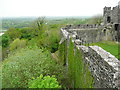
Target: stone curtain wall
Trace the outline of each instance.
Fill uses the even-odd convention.
[[[97,88],[117,88],[119,87],[120,89],[120,70],[119,72],[120,66],[120,61],[112,55],[101,48],[97,46],[90,46],[88,47],[84,46],[78,46],[79,49],[82,50],[84,57],[83,57],[85,61],[89,66],[89,70],[90,70],[94,78],[94,87]]]
[[[79,45],[81,42],[82,41],[77,38],[76,40],[76,33],[68,33],[67,30],[63,29],[61,29],[62,35],[65,38],[61,40],[67,40],[69,41],[69,38],[72,37],[72,41],[75,45],[75,47],[78,47],[76,48],[82,51],[84,64],[88,64],[88,67],[91,72],[93,77],[94,77],[94,87],[97,88],[119,88],[120,90],[120,61],[112,55],[101,48],[97,46],[91,46],[87,47],[85,46]],[[65,42],[63,41],[60,43]]]
[[[84,24],[86,25],[79,24],[81,25],[68,25],[64,28],[61,29],[68,31],[66,32],[68,32],[72,34],[74,34],[74,31],[76,33],[78,37],[77,38],[81,40],[82,40],[82,41],[84,44],[87,43],[100,42],[98,41],[105,40],[118,41],[119,43],[120,39],[120,30],[116,31],[115,29],[115,25],[110,25],[112,24],[108,25],[103,25],[89,24]]]
[[[79,25],[75,26],[71,25],[68,25],[64,28],[63,29],[72,34],[76,33],[77,35],[77,39],[80,39],[81,40],[83,44],[88,43],[98,42],[102,40],[113,40],[113,36],[114,37],[112,33],[110,32],[112,31],[106,28],[103,27],[105,26],[99,25],[90,25],[84,24],[86,25]]]
[[[82,39],[84,43],[89,43],[101,41],[103,39],[104,33],[103,34],[100,30],[96,29],[90,29],[88,30],[76,30],[78,37],[81,41]]]
[[[80,24],[78,25],[66,25],[65,29],[67,30],[68,29],[86,29],[89,28],[87,29],[94,28],[102,28],[103,26],[102,25],[94,24]]]

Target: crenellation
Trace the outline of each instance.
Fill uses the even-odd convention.
[[[103,12],[104,23],[105,25],[109,23],[116,24],[120,24],[120,19],[119,21],[120,15],[119,17],[120,13],[120,5],[118,3],[118,5],[114,7],[111,9],[111,7],[106,7],[105,5]]]
[[[69,29],[84,29],[97,28],[104,27],[102,25],[92,24],[81,24],[77,25],[66,25],[66,27],[64,28]]]

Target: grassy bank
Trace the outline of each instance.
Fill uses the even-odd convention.
[[[113,55],[120,60],[120,51],[119,53],[120,49],[120,44],[117,43],[112,41],[102,41],[100,42],[88,44],[90,45],[88,46],[93,45],[91,46],[96,45],[98,45],[99,46],[108,52],[109,52]]]

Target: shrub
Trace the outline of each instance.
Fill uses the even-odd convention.
[[[4,61],[2,65],[2,82],[3,88],[26,88],[28,86],[28,82],[31,77],[35,77],[35,78],[39,76],[40,74],[47,75],[51,75],[49,76],[55,75],[59,82],[64,79],[64,74],[65,72],[63,66],[59,64],[55,64],[57,63],[52,59],[51,54],[47,51],[43,51],[43,50],[36,47],[37,48],[28,48],[22,49],[15,53],[13,53],[5,60]]]
[[[52,30],[54,31],[47,31],[47,32],[42,34],[42,35],[37,37],[37,43],[38,47],[41,47],[39,48],[43,47],[47,49],[52,53],[53,53],[58,50],[58,49],[60,38],[57,30]]]
[[[17,39],[14,40],[10,45],[10,51],[12,51],[19,48],[24,48],[26,45],[26,40],[21,40],[17,38]]]
[[[29,81],[28,87],[31,88],[60,88],[61,87],[58,83],[56,78],[53,76],[52,77],[48,76],[44,76],[41,74],[40,76],[35,79],[33,77],[33,80]]]
[[[20,39],[24,38],[25,39],[31,40],[34,36],[34,32],[33,32],[32,28],[27,28],[29,27],[20,29],[21,34]]]
[[[53,53],[58,50],[58,49],[60,38],[58,30],[51,30],[53,31],[49,32],[48,39],[49,43],[48,41],[49,47],[48,49]]]
[[[8,35],[7,34],[3,34],[2,37],[2,41],[1,39],[2,43],[1,42],[2,46],[3,47],[7,47],[9,45],[9,41],[10,39]]]
[[[12,41],[17,38],[20,38],[21,34],[20,30],[15,28],[10,28],[4,33],[6,34],[10,37],[11,41]]]

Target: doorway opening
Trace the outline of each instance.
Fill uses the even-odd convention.
[[[115,24],[114,27],[117,32],[119,28],[119,24]]]
[[[111,17],[109,15],[107,18],[107,22],[110,23],[111,21]]]

